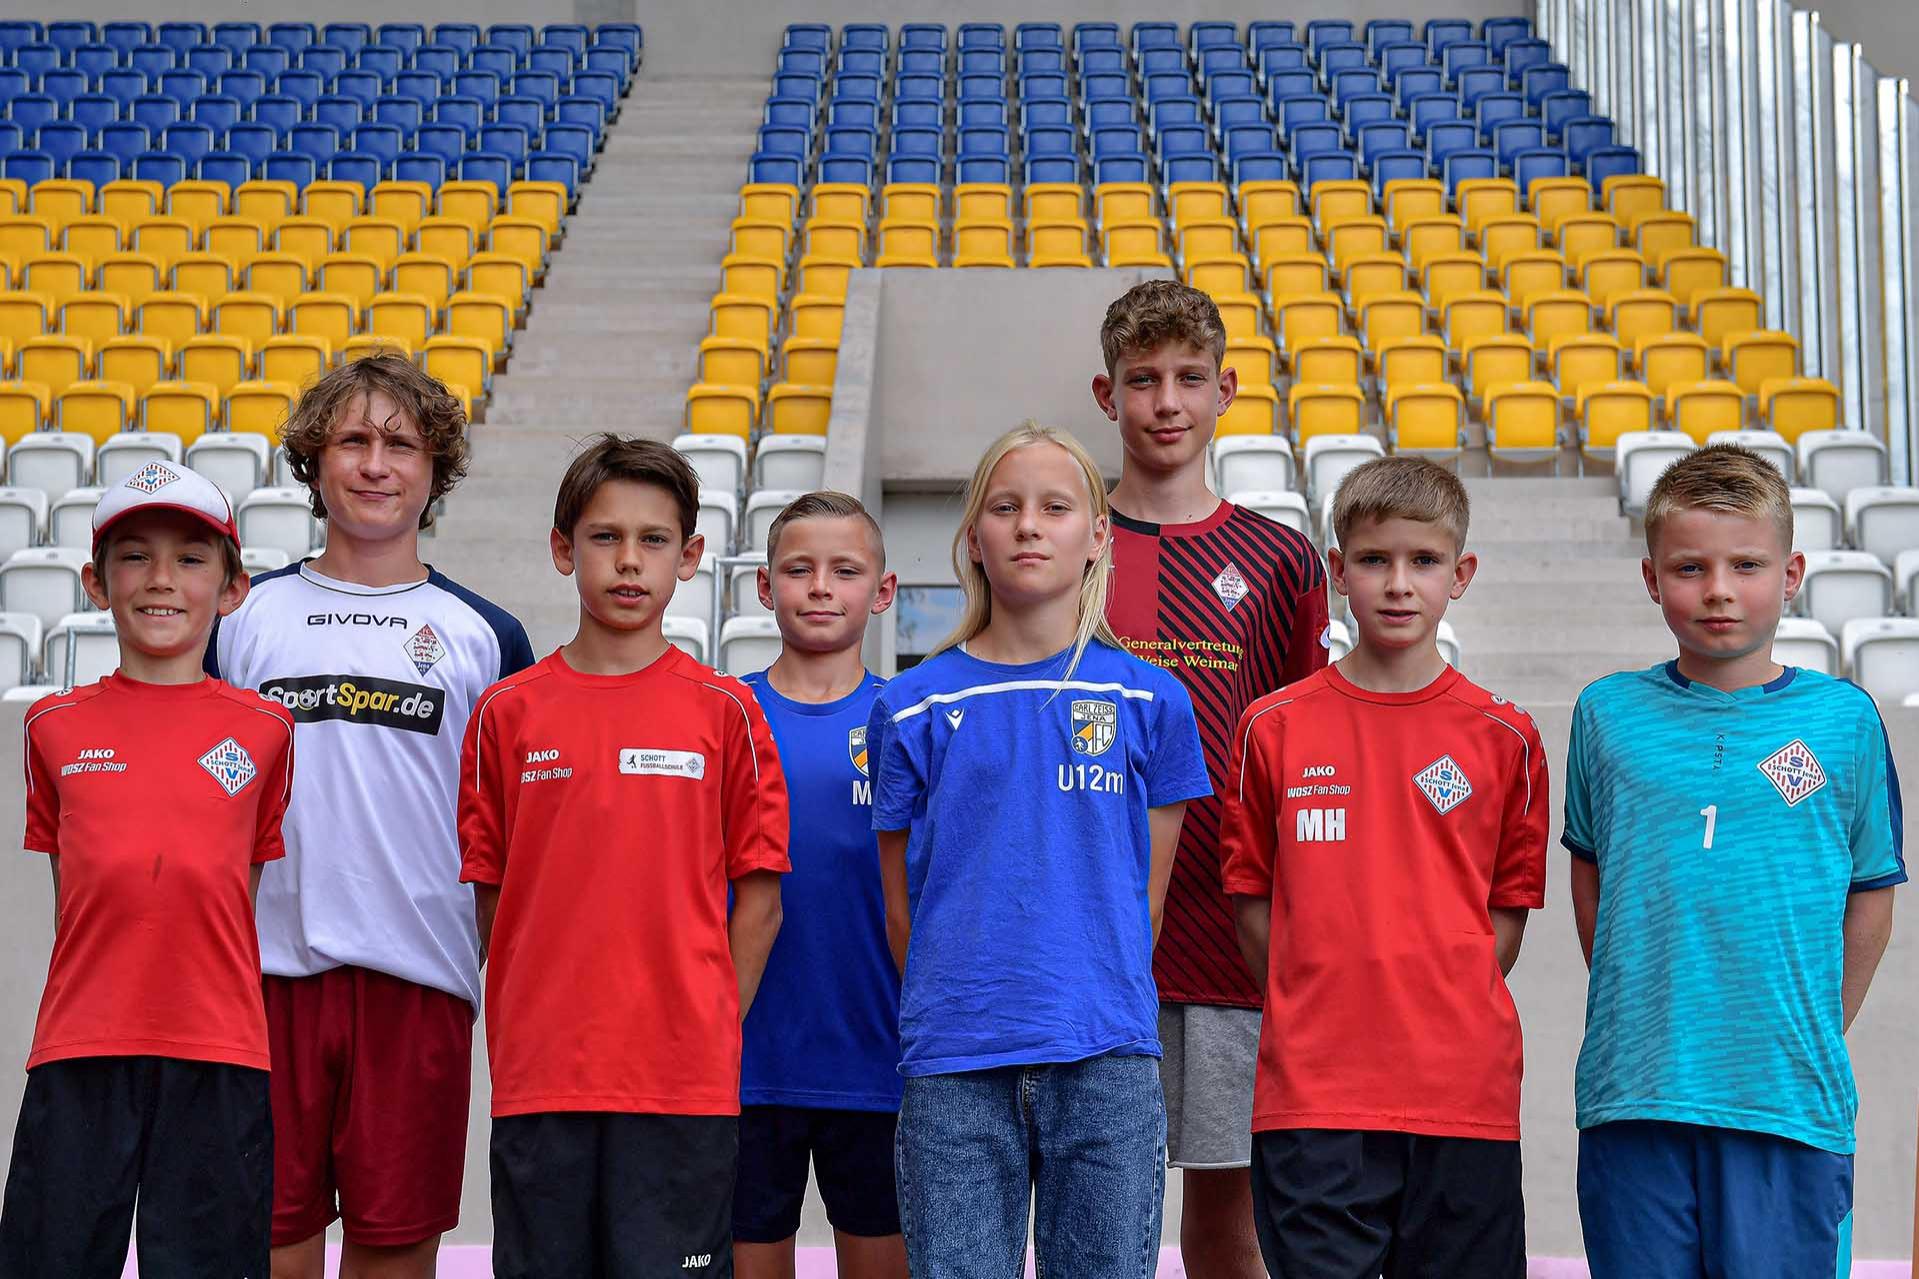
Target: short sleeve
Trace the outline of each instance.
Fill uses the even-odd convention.
[[[720,778],[726,874],[729,881],[757,871],[790,872],[788,847],[790,831],[788,791],[770,726],[752,693],[745,685],[736,683],[722,690],[735,702],[741,714],[730,717],[724,772]]]
[[[509,615],[510,627],[505,628],[502,634],[501,670],[499,678],[504,679],[534,665],[535,659],[528,637],[521,623]]]
[[[276,727],[284,731],[284,745],[266,778],[259,802],[252,862],[259,864],[283,858],[286,852],[283,835],[283,825],[291,794],[294,771],[295,737],[293,725],[289,719],[275,714]]]
[[[1278,793],[1277,742],[1269,749],[1264,734],[1284,731],[1281,718],[1256,702],[1241,718],[1236,730],[1223,801],[1221,836],[1222,888],[1229,894],[1266,898],[1271,895],[1278,836],[1276,798]]]
[[[1291,632],[1288,638],[1284,668],[1281,679],[1282,686],[1301,680],[1326,666],[1330,656],[1328,627],[1330,622],[1326,589],[1326,577],[1317,555],[1312,554],[1309,580],[1295,602]]]
[[[53,772],[45,763],[39,743],[32,732],[35,716],[29,714],[24,731],[26,813],[23,846],[26,851],[55,855],[60,854],[59,831],[60,803]]]
[[[872,828],[877,831],[893,831],[908,828],[919,810],[926,793],[929,766],[924,754],[925,732],[922,715],[898,723],[884,693],[873,702],[868,725],[869,764],[873,781]]]
[[[1524,746],[1510,774],[1502,811],[1501,826],[1488,906],[1495,908],[1540,909],[1545,905],[1546,856],[1550,819],[1550,796],[1545,751],[1533,719],[1523,713],[1497,720],[1518,734]]]
[[[505,757],[498,739],[499,714],[489,712],[496,693],[483,696],[475,714],[470,717],[463,741],[456,819],[461,855],[461,882],[497,885],[503,883],[506,855],[504,772],[499,763]]]
[[[1212,795],[1190,696],[1177,680],[1167,676],[1160,681],[1154,709],[1154,733],[1144,777],[1148,808],[1156,808]]]
[[[1589,710],[1587,699],[1582,696],[1572,717],[1565,775],[1564,824],[1561,842],[1574,856],[1590,862],[1598,861],[1596,834],[1593,827],[1588,771]]]
[[[1903,857],[1903,811],[1899,782],[1884,724],[1874,706],[1862,715],[1857,749],[1856,798],[1850,833],[1852,864],[1852,892],[1868,891],[1902,884],[1907,878]]]

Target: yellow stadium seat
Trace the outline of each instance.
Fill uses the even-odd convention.
[[[373,296],[381,290],[386,271],[382,264],[371,257],[349,253],[337,253],[322,260],[316,277],[315,286],[318,290],[351,298],[358,309],[363,309]]]
[[[781,294],[784,269],[782,264],[772,259],[743,257],[739,255],[727,255],[721,262],[722,292],[739,295],[765,298],[777,305]]]
[[[749,183],[740,189],[740,212],[742,216],[785,222],[790,225],[795,221],[799,205],[798,189],[786,184],[762,183]]]
[[[1222,366],[1237,369],[1240,385],[1272,385],[1277,352],[1272,340],[1262,337],[1228,339]]]
[[[1523,313],[1535,298],[1566,290],[1566,259],[1555,250],[1539,250],[1533,252],[1516,254],[1507,258],[1501,270],[1501,285],[1512,304]]]
[[[390,274],[391,292],[416,294],[427,298],[437,310],[444,307],[446,301],[458,287],[458,274],[453,264],[447,260],[430,254],[414,252],[402,255],[394,265]]]
[[[1611,251],[1620,247],[1620,228],[1611,215],[1600,212],[1587,212],[1567,216],[1560,221],[1553,239],[1569,262],[1577,266],[1593,255]]]
[[[1583,293],[1563,289],[1531,296],[1523,311],[1525,327],[1537,353],[1545,354],[1555,339],[1570,335],[1590,333],[1594,324],[1591,300]]]
[[[112,217],[95,215],[78,218],[67,224],[61,234],[61,249],[80,258],[91,273],[106,258],[122,251],[124,247],[124,233],[121,223]]]
[[[1501,332],[1484,334],[1466,342],[1459,352],[1466,390],[1474,398],[1483,401],[1488,392],[1500,386],[1532,380],[1536,356],[1529,341],[1522,335]]]
[[[1262,330],[1262,322],[1265,310],[1259,298],[1251,293],[1219,295],[1214,299],[1229,338],[1259,335]]]
[[[1426,331],[1426,309],[1422,298],[1416,293],[1403,291],[1399,293],[1378,295],[1369,300],[1360,312],[1360,329],[1366,348],[1375,351],[1386,342],[1423,335]]]
[[[1682,332],[1648,333],[1634,343],[1634,368],[1637,375],[1657,397],[1664,399],[1672,384],[1704,381],[1711,375],[1712,351],[1705,339],[1694,333]]]
[[[168,216],[182,220],[195,228],[196,232],[204,232],[214,221],[227,213],[231,196],[230,190],[224,183],[209,181],[184,181],[166,188],[164,199],[164,210]]]
[[[1254,277],[1251,264],[1244,256],[1235,253],[1186,258],[1184,265],[1185,281],[1193,287],[1209,294],[1237,294],[1247,292],[1253,287]],[[1047,265],[1081,265],[1078,261],[1070,259],[1064,262],[1048,262]],[[1042,265],[1038,260],[1031,265]]]
[[[0,294],[0,334],[17,344],[29,338],[51,331],[56,314],[46,298],[40,295],[16,291]]]
[[[95,284],[101,291],[122,294],[136,307],[151,294],[163,290],[165,273],[158,260],[143,254],[123,252],[102,259],[96,271]]]
[[[19,214],[0,218],[0,255],[19,263],[33,256],[53,251],[57,242],[57,229],[50,219],[32,214]]]
[[[1168,204],[1174,226],[1179,227],[1196,218],[1213,218],[1229,216],[1227,189],[1223,184],[1214,182],[1181,182],[1172,184],[1168,189]]]
[[[95,375],[102,380],[126,383],[138,394],[144,394],[152,385],[167,380],[172,362],[171,345],[160,336],[142,333],[135,333],[102,343],[94,354]]]
[[[215,387],[222,397],[235,385],[252,377],[253,347],[244,337],[232,334],[201,334],[176,343],[176,373],[180,381],[204,383]]]
[[[879,210],[882,224],[888,221],[939,225],[942,215],[942,199],[940,187],[936,184],[890,183],[882,187]]]
[[[1270,263],[1279,259],[1308,255],[1320,256],[1317,235],[1309,219],[1299,216],[1273,218],[1256,226],[1251,232],[1253,256],[1263,272]]]
[[[1559,392],[1550,384],[1539,382],[1522,382],[1502,385],[1491,390],[1486,397],[1485,410],[1488,450],[1493,457],[1503,460],[1524,461],[1556,456],[1559,448]]]
[[[1649,389],[1642,384],[1625,381],[1612,381],[1589,385],[1575,401],[1578,441],[1585,456],[1603,460],[1612,458],[1621,435],[1654,429],[1653,397]]]
[[[1455,458],[1462,448],[1465,415],[1463,398],[1457,387],[1442,382],[1389,389],[1385,397],[1390,446],[1394,452],[1441,458]]]
[[[1516,183],[1508,179],[1472,179],[1459,182],[1455,199],[1456,206],[1467,227],[1476,238],[1486,223],[1492,219],[1517,214],[1522,208]]]
[[[389,269],[406,249],[406,232],[400,223],[389,219],[374,217],[361,217],[349,221],[345,226],[340,242],[340,251],[370,258],[378,262],[383,270]]]
[[[1506,300],[1502,294],[1483,290],[1451,296],[1441,310],[1443,334],[1451,350],[1457,354],[1463,352],[1465,343],[1479,337],[1508,331],[1508,310]]]
[[[118,295],[94,292],[75,296],[58,308],[58,323],[60,331],[68,335],[85,337],[96,345],[127,331],[131,308],[126,299]]]
[[[1104,222],[1101,227],[1101,241],[1106,267],[1140,266],[1171,268],[1171,259],[1164,251],[1162,226],[1156,218]]]
[[[1275,255],[1265,260],[1264,272],[1265,290],[1271,304],[1276,307],[1295,297],[1320,295],[1328,292],[1331,283],[1329,267],[1325,259],[1316,253]]]
[[[736,217],[730,227],[729,253],[734,254],[783,261],[790,247],[791,227],[781,223]]]
[[[1406,260],[1415,272],[1422,272],[1434,261],[1443,256],[1458,255],[1466,250],[1465,228],[1463,221],[1455,215],[1441,212],[1422,216],[1409,222],[1400,234]]]
[[[784,381],[798,384],[829,387],[834,386],[837,370],[838,346],[835,342],[794,336],[787,339],[781,349],[781,367]]]
[[[1278,344],[1289,360],[1292,352],[1298,345],[1318,337],[1336,336],[1340,333],[1344,305],[1335,294],[1323,293],[1289,298],[1274,305],[1274,331]]]
[[[42,428],[46,421],[51,397],[46,387],[36,383],[6,381],[0,383],[0,438],[10,445],[16,443],[24,436]]]
[[[1448,353],[1443,340],[1430,334],[1392,339],[1381,343],[1374,351],[1374,363],[1380,384],[1386,388],[1447,381]],[[1330,379],[1314,378],[1319,382]]]
[[[209,307],[210,326],[213,331],[246,337],[255,347],[285,329],[285,307],[272,295],[240,292],[231,294]]]
[[[1231,218],[1194,218],[1178,227],[1178,243],[1180,256],[1183,260],[1201,257],[1239,255],[1241,251],[1239,222]]]
[[[264,225],[256,219],[245,217],[217,217],[204,226],[202,243],[206,252],[223,256],[240,268],[265,251],[267,243],[267,235]]]
[[[483,341],[455,336],[434,336],[425,343],[422,354],[422,364],[426,372],[449,386],[461,390],[475,403],[482,401],[489,392],[491,377],[491,352]]]
[[[1679,326],[1679,307],[1673,296],[1662,290],[1633,290],[1613,296],[1606,309],[1607,323],[1623,345],[1629,348],[1634,347],[1642,337],[1675,331]]]
[[[1445,187],[1441,182],[1429,179],[1395,179],[1385,185],[1383,206],[1387,220],[1394,232],[1403,238],[1406,229],[1416,220],[1444,215],[1447,210]]]
[[[219,391],[211,384],[187,381],[168,381],[152,384],[141,393],[139,401],[139,420],[143,430],[175,434],[188,446],[217,425],[219,412]]]
[[[1009,219],[973,220],[955,223],[953,266],[960,268],[988,267],[1009,268],[1014,266],[1012,252],[1013,226]]]
[[[809,190],[806,206],[806,217],[808,221],[819,219],[830,221],[842,221],[864,225],[869,216],[870,191],[865,185],[848,183],[817,183]]]
[[[888,220],[881,223],[879,251],[874,264],[882,268],[901,267],[938,268],[939,264],[940,227],[935,223]]]
[[[1323,180],[1311,186],[1309,204],[1312,220],[1329,241],[1332,229],[1348,221],[1371,218],[1375,213],[1371,188],[1366,182],[1354,180]]]
[[[1326,233],[1330,259],[1336,268],[1341,270],[1360,257],[1383,254],[1387,251],[1388,237],[1385,220],[1375,216],[1354,217],[1334,224]]]
[[[414,349],[421,348],[433,333],[437,310],[430,299],[422,295],[390,292],[375,295],[366,307],[364,329],[368,333],[395,337]],[[506,305],[502,300],[485,294],[459,293],[451,296],[469,301],[469,308],[463,317],[468,327],[449,330],[457,333],[486,341],[491,352],[497,353],[505,348],[505,332],[510,332],[511,311],[504,312],[506,329],[497,335],[480,328],[471,327],[479,324],[477,313],[471,309],[471,302],[483,299],[503,309]]]
[[[1270,386],[1253,385],[1241,388],[1225,412],[1218,417],[1215,430],[1216,435],[1270,435],[1275,432],[1279,399],[1276,390]]]
[[[1323,384],[1360,385],[1363,374],[1364,358],[1358,340],[1345,336],[1328,336],[1302,342],[1292,354],[1293,377],[1301,383]],[[1242,370],[1242,386],[1246,379]]]
[[[163,271],[169,270],[173,262],[196,249],[197,236],[191,224],[177,217],[152,217],[131,225],[126,243],[131,250],[154,258],[161,264]]]
[[[1835,429],[1841,424],[1840,391],[1832,382],[1820,378],[1783,377],[1768,379],[1759,387],[1759,411],[1762,422],[1794,445],[1806,431]]]
[[[1666,252],[1661,265],[1660,279],[1682,305],[1690,307],[1700,294],[1724,289],[1728,283],[1726,256],[1716,249],[1689,247]]]
[[[832,391],[831,386],[811,386],[789,383],[778,383],[769,390],[765,408],[767,428],[777,434],[826,435],[830,418]]]
[[[757,424],[760,409],[757,394],[745,388],[694,384],[687,392],[684,422],[686,432],[693,434],[735,435],[743,440],[749,439]]]
[[[265,435],[271,444],[278,445],[282,428],[297,398],[299,388],[285,383],[261,380],[238,383],[228,391],[224,400],[224,413],[228,429],[234,432],[248,432]]]
[[[1302,216],[1304,209],[1297,184],[1282,180],[1265,179],[1241,182],[1236,193],[1242,227],[1250,235],[1253,229],[1274,219]]]
[[[262,255],[254,259],[246,269],[243,282],[246,291],[273,296],[285,307],[305,292],[312,276],[312,268],[305,256],[277,252]]]
[[[1644,259],[1634,250],[1618,249],[1593,254],[1577,265],[1576,272],[1579,284],[1602,308],[1616,295],[1645,287],[1646,269]]]
[[[1295,382],[1288,393],[1288,411],[1295,447],[1302,447],[1312,438],[1323,435],[1351,435],[1361,433],[1365,398],[1357,386]]]
[[[547,230],[550,243],[557,239],[568,210],[568,192],[564,183],[530,181],[523,180],[510,183],[506,195],[506,211],[509,215],[537,222]]]
[[[801,250],[803,257],[838,259],[860,262],[864,261],[866,249],[866,228],[863,222],[841,221],[816,217],[808,220],[802,229]]]
[[[66,253],[44,253],[31,256],[22,262],[19,274],[23,291],[42,294],[56,308],[87,289],[89,273],[87,263],[77,255]]]
[[[1410,288],[1405,260],[1399,255],[1388,251],[1374,254],[1362,254],[1347,263],[1343,271],[1345,295],[1348,305],[1355,313],[1372,297],[1406,292]]]
[[[468,290],[497,297],[510,305],[516,326],[523,317],[529,300],[531,284],[525,264],[520,260],[503,254],[481,253],[470,260],[467,268],[465,286]]]
[[[852,271],[862,268],[858,259],[841,258],[803,257],[799,264],[795,288],[797,292],[844,299]]]
[[[1083,223],[1086,219],[1085,189],[1077,183],[1035,183],[1026,187],[1023,193],[1025,218],[1029,222],[1077,221]]]
[[[450,297],[447,308],[446,332],[453,335],[471,337],[486,343],[495,354],[496,360],[502,358],[511,341],[513,322],[511,308],[499,298],[462,290]]]
[[[72,384],[89,380],[93,346],[86,338],[64,335],[43,335],[26,339],[17,345],[13,359],[13,377],[17,380],[41,384],[57,397]]]
[[[415,234],[414,247],[416,252],[437,256],[453,264],[457,270],[462,267],[478,248],[479,231],[461,219],[434,216],[422,220]]]
[[[14,350],[13,339],[0,335],[0,380],[6,380],[12,377],[12,370]]]
[[[234,215],[253,218],[270,230],[297,213],[299,206],[299,191],[291,182],[272,180],[252,180],[240,185],[234,193],[231,211]]]
[[[701,340],[699,347],[698,380],[704,384],[750,387],[757,390],[766,376],[766,353],[764,348],[744,339],[710,336]]]
[[[273,248],[278,253],[297,257],[305,263],[310,278],[322,260],[336,250],[336,229],[330,221],[307,216],[284,219],[273,232]]]
[[[29,191],[28,212],[50,221],[56,230],[76,219],[88,215],[94,208],[95,190],[90,182],[75,180],[49,180],[36,183]]]
[[[715,296],[710,304],[711,332],[715,335],[746,338],[764,345],[769,341],[777,315],[777,302],[770,302],[765,298],[721,293]]]
[[[136,399],[133,389],[122,383],[82,380],[54,396],[53,421],[54,429],[81,433],[91,437],[97,444],[128,429],[134,420]]]
[[[1515,213],[1488,218],[1479,226],[1478,235],[1481,250],[1493,272],[1499,271],[1508,257],[1538,250],[1544,243],[1542,230],[1537,218],[1530,214]]]
[[[1725,288],[1701,290],[1694,293],[1689,308],[1699,334],[1709,346],[1718,349],[1730,334],[1764,328],[1762,300],[1757,293],[1746,289]]]
[[[303,387],[323,375],[332,366],[334,345],[327,336],[317,333],[300,332],[275,336],[260,344],[257,357],[258,375],[260,380]]]
[[[1714,432],[1743,429],[1745,393],[1737,384],[1722,380],[1702,380],[1694,383],[1672,383],[1665,389],[1666,415],[1672,429],[1684,432],[1702,446]]]
[[[187,341],[205,330],[209,311],[207,301],[198,295],[163,291],[150,294],[137,305],[136,320],[138,331],[163,338],[177,351]]]
[[[191,253],[176,259],[170,270],[168,282],[172,292],[194,295],[210,306],[233,291],[236,283],[233,265],[228,258],[214,253]]]
[[[488,251],[517,257],[527,265],[529,276],[537,281],[544,272],[546,261],[546,234],[540,223],[522,217],[502,216],[493,220],[487,228],[485,246]]]
[[[1011,221],[1014,212],[1012,189],[1005,184],[989,183],[960,183],[954,189],[954,222]]]
[[[369,194],[368,209],[371,215],[398,223],[409,238],[432,209],[433,190],[428,184],[420,182],[398,181],[384,181],[375,185]],[[549,184],[534,183],[525,185],[544,187]]]
[[[1149,183],[1109,182],[1096,185],[1094,189],[1094,201],[1101,223],[1111,220],[1130,220],[1156,217],[1158,212],[1156,188]],[[1011,216],[1010,204],[1003,213],[980,212],[982,216]],[[968,210],[956,199],[956,217],[965,215]],[[956,189],[956,197],[966,192],[973,184],[963,184]]]
[[[1721,361],[1729,376],[1747,395],[1758,395],[1764,381],[1795,377],[1798,373],[1798,343],[1790,334],[1778,331],[1758,330],[1729,335],[1721,347]]]
[[[157,215],[163,210],[164,189],[160,184],[143,180],[121,179],[101,185],[96,196],[96,207],[99,214],[120,224],[123,228],[138,220]]]
[[[1531,183],[1527,194],[1529,210],[1538,217],[1543,227],[1550,233],[1556,232],[1566,218],[1586,213],[1592,210],[1593,193],[1589,184],[1584,178],[1562,177],[1558,178],[1536,178]]]
[[[1487,282],[1486,265],[1483,257],[1473,250],[1435,256],[1420,271],[1421,283],[1429,308],[1441,314],[1446,305],[1456,297],[1485,291]]]
[[[25,207],[27,200],[27,188],[24,180],[16,179],[0,179],[0,216],[9,216],[21,212]]]
[[[1687,213],[1675,211],[1659,211],[1641,214],[1630,223],[1634,247],[1657,268],[1671,253],[1694,247],[1696,243],[1696,229],[1693,217]]]
[[[837,343],[840,338],[845,302],[840,298],[801,294],[793,299],[790,308],[793,333],[799,336],[832,340]]]
[[[360,306],[348,295],[315,292],[302,295],[286,310],[285,325],[287,332],[322,337],[336,348],[343,346],[359,327]]]
[[[1627,174],[1608,177],[1602,185],[1600,205],[1623,223],[1629,224],[1636,217],[1665,207],[1665,190],[1663,181],[1656,177],[1640,174]]]
[[[1610,335],[1597,333],[1579,333],[1563,336],[1553,342],[1548,353],[1554,381],[1563,396],[1575,399],[1586,386],[1621,380],[1624,375],[1624,355],[1619,341]]]
[[[355,182],[323,181],[308,183],[301,191],[301,212],[303,216],[325,222],[332,226],[337,236],[349,222],[361,215],[365,198],[365,189]]]

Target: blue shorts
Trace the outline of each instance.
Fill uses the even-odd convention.
[[[1853,1158],[1764,1133],[1665,1122],[1621,1121],[1584,1129],[1579,1138],[1578,1197],[1589,1266],[1594,1279],[1698,1279],[1731,1275],[1743,1279],[1809,1279],[1850,1274]]]

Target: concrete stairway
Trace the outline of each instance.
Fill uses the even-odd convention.
[[[470,476],[450,498],[425,556],[438,568],[521,618],[540,656],[572,636],[578,601],[569,582],[554,571],[547,547],[554,496],[565,466],[584,438],[603,430],[667,440],[679,431],[684,393],[693,380],[698,342],[707,330],[709,309],[766,91],[766,77],[674,77],[644,72],[637,78],[516,341],[505,373],[498,376],[483,421],[473,428]]]
[[[1640,564],[1645,545],[1630,521],[1618,514],[1614,478],[1467,478],[1473,506],[1468,545],[1479,557],[1478,574],[1464,597],[1447,612],[1461,642],[1463,669],[1476,683],[1526,706],[1571,702],[1589,681],[1619,669],[1648,665],[1674,654],[1673,641],[1642,583]]]

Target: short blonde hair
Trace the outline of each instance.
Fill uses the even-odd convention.
[[[1340,483],[1333,503],[1333,522],[1336,538],[1343,547],[1353,526],[1363,521],[1382,521],[1397,518],[1438,525],[1453,538],[1456,554],[1464,548],[1469,525],[1470,502],[1464,485],[1454,473],[1423,457],[1394,456],[1374,459],[1354,469]]]
[[[1109,378],[1122,357],[1154,351],[1172,342],[1187,345],[1212,355],[1216,368],[1223,362],[1227,344],[1225,325],[1215,302],[1205,293],[1172,279],[1155,279],[1137,284],[1108,306],[1100,331],[1102,353]]]
[[[1781,472],[1757,453],[1740,445],[1708,445],[1684,456],[1665,471],[1655,483],[1648,500],[1644,521],[1649,554],[1655,550],[1658,532],[1668,518],[1681,511],[1700,510],[1773,521],[1786,548],[1792,545],[1793,525],[1790,490]]]
[[[804,494],[790,503],[779,512],[769,526],[766,543],[766,558],[769,566],[774,563],[782,534],[791,523],[810,518],[854,518],[864,524],[882,569],[885,562],[885,554],[883,533],[877,521],[859,499],[838,491],[822,490]]]

